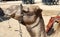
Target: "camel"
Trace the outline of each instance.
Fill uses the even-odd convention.
[[[45,28],[44,21],[42,15],[42,11],[44,10],[40,9],[40,7],[36,5],[31,5],[27,6],[29,5],[25,6],[22,5],[22,4],[19,6],[15,5],[17,6],[13,6],[11,7],[6,9],[5,13],[5,17],[10,17],[11,19],[11,17],[19,21],[20,23],[20,20],[22,24],[26,26],[28,32],[30,33],[31,37],[46,37]]]

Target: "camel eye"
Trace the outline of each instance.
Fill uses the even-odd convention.
[[[34,14],[27,14],[28,16],[32,16]]]
[[[21,12],[26,13],[28,12],[23,10],[23,11]]]
[[[27,13],[23,13],[24,16],[33,16],[33,14]]]

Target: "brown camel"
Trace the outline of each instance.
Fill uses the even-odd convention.
[[[19,5],[18,7],[16,6],[17,7],[13,10],[9,9],[11,10],[11,13],[8,13],[10,17],[11,17],[15,19],[20,20],[20,19],[22,15],[22,21],[23,19],[22,24],[26,26],[27,29],[31,36],[32,37],[46,37],[45,29],[44,22],[42,15],[42,9],[38,8],[40,7],[35,5],[31,5],[29,6],[21,6],[19,10]],[[9,10],[5,12],[7,12],[10,10],[8,9],[6,10]],[[14,7],[13,6],[13,8],[14,8]]]

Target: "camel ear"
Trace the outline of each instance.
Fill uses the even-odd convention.
[[[36,15],[41,16],[42,14],[42,9],[38,8],[36,12]]]
[[[39,14],[42,13],[42,9],[38,8],[40,9],[37,9],[37,11]]]

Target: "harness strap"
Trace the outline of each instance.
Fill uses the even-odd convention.
[[[37,22],[32,23],[34,24],[28,25],[27,26],[28,28],[29,26],[31,30],[32,29],[39,25],[39,20],[40,22],[39,18],[39,16],[36,21]]]

